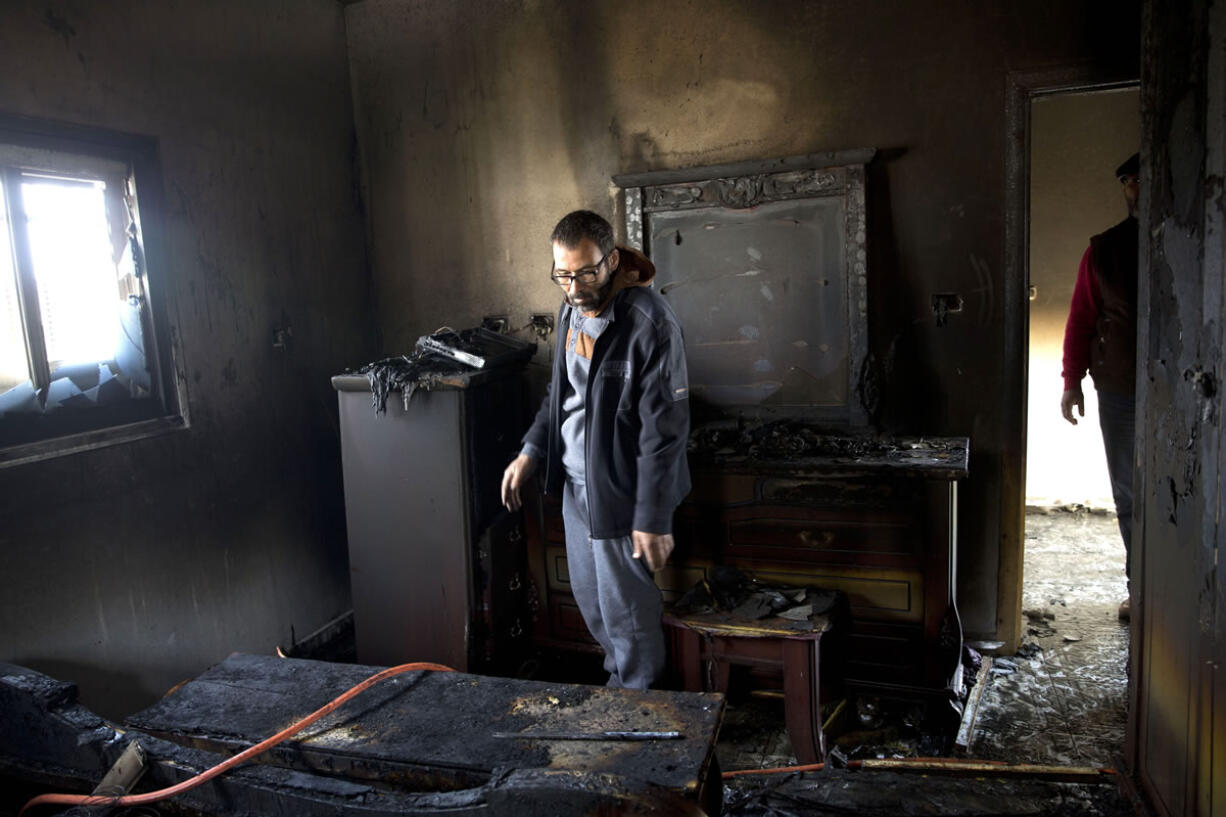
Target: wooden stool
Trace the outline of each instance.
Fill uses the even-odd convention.
[[[671,636],[674,660],[681,670],[684,687],[687,691],[710,691],[727,692],[731,665],[777,668],[782,672],[785,707],[785,722],[794,753],[800,763],[816,763],[824,760],[826,749],[821,717],[819,639],[832,628],[829,619],[823,616],[812,620],[795,621],[776,617],[754,620],[739,618],[730,613],[679,615],[666,611],[663,617]]]

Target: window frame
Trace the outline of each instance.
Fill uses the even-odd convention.
[[[137,241],[143,261],[141,280],[143,298],[142,319],[147,319],[143,341],[150,378],[150,395],[155,407],[153,418],[104,426],[0,447],[0,468],[42,460],[170,433],[188,427],[186,386],[176,372],[169,316],[173,295],[164,240],[162,187],[157,138],[152,137],[0,113],[0,145],[94,158],[127,166],[127,180],[133,191]],[[35,370],[34,382],[49,379],[49,366],[39,303],[26,303],[30,293],[37,291],[32,281],[22,280],[32,273],[26,231],[11,229],[27,349],[28,361]],[[12,205],[21,195],[10,182],[21,170],[0,168],[5,177],[5,205],[9,213],[18,212]],[[26,331],[33,310],[39,332]]]

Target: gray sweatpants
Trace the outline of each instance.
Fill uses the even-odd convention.
[[[610,674],[607,686],[646,689],[661,677],[666,659],[662,620],[662,598],[645,561],[633,558],[633,542],[630,536],[613,539],[591,539],[585,488],[567,479],[563,494],[563,514],[569,575],[572,592],[590,632],[605,651],[604,667]]]

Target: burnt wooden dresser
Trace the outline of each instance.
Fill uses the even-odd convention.
[[[782,452],[764,444],[740,451],[701,439],[705,429],[698,429],[691,444],[692,492],[675,516],[676,549],[668,567],[656,576],[667,602],[676,599],[719,564],[734,566],[766,582],[837,589],[847,594],[851,614],[846,663],[847,683],[888,693],[944,693],[960,665],[961,631],[955,600],[957,481],[967,475],[967,438],[905,438],[825,437],[790,426],[783,435]],[[582,650],[598,649],[589,636],[569,588],[560,506],[554,497],[536,495],[527,503],[525,521],[529,570],[533,580],[533,639],[537,647]]]

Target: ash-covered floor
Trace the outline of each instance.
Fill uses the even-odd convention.
[[[1118,605],[1127,596],[1123,548],[1114,514],[1082,508],[1034,509],[1027,511],[1023,593],[1023,645],[1016,657],[997,658],[981,701],[971,752],[976,757],[1050,764],[1115,767],[1122,752],[1126,720],[1129,625],[1118,618]]]
[[[1022,648],[1017,656],[997,656],[981,697],[968,751],[956,751],[950,738],[927,734],[917,723],[919,713],[889,702],[855,701],[858,724],[833,741],[844,758],[924,757],[947,753],[977,759],[1064,766],[1117,767],[1122,750],[1126,719],[1128,624],[1118,619],[1118,606],[1128,593],[1123,572],[1124,554],[1114,513],[1069,507],[1027,510],[1023,603],[1025,619]],[[774,777],[740,777],[730,780],[725,792],[725,814],[734,816],[856,814],[1097,815],[1111,817],[1135,814],[1114,784],[1061,783],[1038,779],[1000,780],[911,775],[827,768],[823,771]],[[724,771],[795,764],[782,722],[781,701],[752,698],[730,705],[716,751]]]

